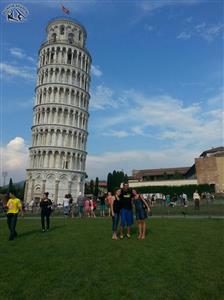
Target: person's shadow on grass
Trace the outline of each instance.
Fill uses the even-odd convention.
[[[37,229],[31,230],[19,233],[18,237],[16,238],[21,238],[27,236],[29,236],[37,234],[42,233],[41,229],[39,228]],[[65,225],[61,225],[59,226],[52,226],[49,231],[48,233],[49,233],[58,229],[62,227],[65,227]]]

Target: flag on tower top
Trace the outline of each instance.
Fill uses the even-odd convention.
[[[70,12],[65,6],[61,4],[61,8],[64,13],[69,14]]]

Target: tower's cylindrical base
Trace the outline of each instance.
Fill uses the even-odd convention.
[[[32,200],[38,202],[41,198],[44,192],[49,192],[49,198],[56,204],[62,203],[65,195],[67,194],[71,194],[75,202],[77,198],[79,193],[79,192],[84,193],[85,174],[80,172],[47,170],[48,171],[38,170],[28,170],[28,177],[26,181],[26,186],[24,198],[25,202],[28,203]]]

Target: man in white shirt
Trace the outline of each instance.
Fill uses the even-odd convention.
[[[198,209],[199,211],[200,207],[200,196],[197,190],[196,190],[193,195],[193,199],[195,203],[195,209]]]
[[[182,196],[184,207],[187,207],[187,196],[184,192],[182,195]]]
[[[69,211],[69,199],[68,195],[65,195],[65,199],[64,197],[63,202],[64,214],[67,218],[68,217]]]

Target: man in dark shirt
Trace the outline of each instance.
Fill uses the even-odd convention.
[[[121,190],[120,200],[121,216],[121,225],[120,238],[123,239],[124,227],[127,226],[127,237],[130,238],[131,225],[133,224],[133,219],[132,202],[133,194],[131,189],[129,189],[129,187],[128,183],[124,183],[123,186],[123,188]]]

